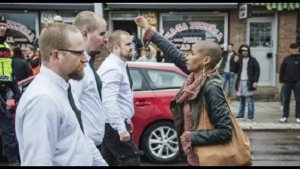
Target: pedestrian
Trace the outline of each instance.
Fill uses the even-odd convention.
[[[145,49],[145,56],[144,56],[139,57],[139,59],[135,61],[140,62],[157,62],[155,58],[153,58],[153,49],[152,49],[149,47]]]
[[[29,77],[33,75],[33,73],[27,61],[22,57],[22,53],[21,49],[17,47],[18,48],[14,48],[13,65],[14,72],[16,77],[17,81],[20,81]]]
[[[30,67],[32,70],[33,74],[35,74],[39,73],[40,68],[41,64],[40,56],[36,55],[36,49],[33,45],[29,44],[27,44],[25,49],[26,51],[26,57],[25,57],[28,62]]]
[[[173,114],[174,122],[178,137],[181,142],[182,148],[187,155],[188,165],[191,166],[199,166],[199,161],[197,156],[193,151],[193,146],[197,146],[213,144],[221,144],[227,142],[232,137],[232,126],[228,107],[221,85],[221,77],[216,69],[216,65],[221,58],[222,51],[217,43],[207,40],[200,41],[195,43],[192,48],[191,53],[187,56],[159,33],[155,31],[152,27],[148,25],[147,20],[142,16],[135,18],[136,24],[145,30],[144,40],[144,44],[149,44],[150,40],[160,49],[161,49],[172,62],[183,71],[189,75],[186,81],[180,90],[173,99],[170,106]],[[199,131],[196,129],[200,121],[200,114],[202,106],[206,107],[209,114],[209,118],[212,125],[215,126],[216,129]]]
[[[62,23],[63,21],[61,16],[60,15],[56,15],[53,19],[53,22],[56,23]]]
[[[240,102],[239,112],[237,116],[235,117],[238,119],[244,119],[245,105],[246,97],[248,100],[248,116],[247,121],[251,122],[254,118],[254,107],[255,109],[254,102],[254,91],[257,90],[257,84],[259,80],[260,72],[260,66],[258,62],[255,57],[252,56],[251,53],[249,45],[243,44],[245,45],[241,45],[238,51],[239,55],[234,57],[234,61],[236,62],[235,67],[235,72],[237,72],[237,77],[235,85],[235,88],[237,92],[237,96],[239,96]]]
[[[84,54],[84,45],[83,38],[79,30],[75,26],[61,23],[54,23],[44,28],[41,33],[39,41],[42,63],[40,72],[34,79],[23,94],[17,109],[16,116],[16,134],[19,141],[19,148],[22,166],[97,166],[106,165],[103,161],[103,159],[93,142],[86,134],[84,125],[82,125],[80,107],[77,97],[71,91],[71,85],[67,82],[71,79],[76,80],[81,80],[84,76],[84,66],[88,60]]]
[[[7,38],[5,34],[7,29],[7,21],[4,16],[0,16],[0,74],[0,127],[2,130],[1,134],[3,147],[9,164],[9,166],[19,166],[20,164],[18,157],[18,143],[17,139],[15,135],[15,131],[13,118],[11,110],[9,110],[6,104],[7,99],[8,91],[13,91],[13,93],[15,104],[19,104],[18,103],[20,96],[20,91],[17,84],[17,79],[16,79],[13,66],[12,67],[13,58],[10,46],[5,42]]]
[[[281,122],[287,122],[289,117],[290,105],[291,93],[293,89],[294,96],[296,101],[296,105],[295,112],[296,123],[300,123],[300,56],[298,52],[299,50],[299,44],[297,43],[293,43],[291,44],[290,45],[290,55],[286,56],[281,64],[279,77],[279,81],[281,86],[283,90],[283,99],[284,97],[283,106],[283,113],[282,118],[278,121]]]
[[[105,133],[102,145],[101,146],[101,152],[103,157],[110,166],[140,166],[140,160],[137,147],[134,143],[132,135],[133,126],[131,119],[134,114],[133,92],[132,85],[132,81],[127,63],[125,62],[131,60],[133,47],[130,35],[128,32],[120,30],[116,30],[110,34],[108,41],[108,48],[111,52],[101,65],[97,72],[102,79],[103,83],[102,97],[103,99],[103,106],[105,114]]]
[[[95,55],[100,54],[100,49],[107,41],[106,30],[107,32],[106,26],[107,28],[106,21],[102,17],[95,13],[90,11],[83,11],[78,13],[74,21],[73,25],[77,27],[80,31],[84,39],[84,46],[85,54],[89,62],[84,68],[85,75],[81,81],[69,80],[73,91],[79,99],[82,111],[82,119],[86,129],[86,132],[93,141],[100,151],[100,146],[102,142],[104,135],[104,116],[101,94],[102,86],[102,82],[94,67]]]
[[[237,54],[233,49],[234,46],[233,43],[229,43],[227,46],[227,50],[222,52],[222,61],[219,68],[221,70],[222,74],[222,87],[225,92],[227,83],[228,82],[228,88],[227,99],[230,104],[231,102],[231,98],[233,87],[234,80],[235,74],[235,64],[234,59]]]

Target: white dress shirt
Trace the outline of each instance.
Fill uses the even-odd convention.
[[[130,87],[130,83],[128,77],[126,67],[127,63],[122,60],[117,56],[112,53],[104,60],[97,72],[101,78],[103,86],[102,89],[103,108],[105,113],[105,123],[109,123],[116,131],[117,129],[119,134],[126,131],[125,123],[125,119],[131,119],[134,113],[133,100],[133,92]]]
[[[69,103],[67,92],[69,85],[66,81],[51,70],[43,66],[41,66],[40,72],[31,83],[24,94],[22,96],[18,105],[16,115],[16,135],[18,140],[21,163],[22,166],[83,166],[102,165],[107,166],[107,164],[90,138],[82,132],[77,118]],[[80,109],[77,97],[74,94],[74,100],[78,109]]]
[[[86,130],[85,131],[92,140],[94,141],[95,145],[100,145],[102,142],[104,135],[104,130],[105,126],[103,108],[101,99],[98,93],[97,85],[93,71],[88,62],[84,68],[84,77],[83,79],[79,81],[71,80],[69,81],[72,87],[73,94],[74,92],[79,99],[79,100],[81,107],[82,116],[83,124],[84,125]],[[86,53],[85,54],[89,61],[91,57]]]

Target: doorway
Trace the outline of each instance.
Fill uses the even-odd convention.
[[[113,31],[116,30],[123,30],[127,31],[131,36],[133,34],[131,33],[136,33],[137,35],[138,31],[137,26],[134,21],[124,21],[116,20],[114,21],[113,22]]]

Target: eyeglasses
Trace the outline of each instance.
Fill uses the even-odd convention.
[[[77,51],[75,50],[61,49],[56,49],[60,51],[69,52],[75,55],[80,56],[84,55],[84,50]]]

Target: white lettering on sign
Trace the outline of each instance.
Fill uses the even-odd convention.
[[[19,23],[13,21],[7,20],[7,27],[8,29],[12,29],[17,31],[23,34],[29,41],[29,42],[33,42],[35,36],[26,26]]]
[[[190,26],[189,27],[184,23],[175,25],[175,28],[170,28],[170,30],[166,32],[166,33],[164,36],[165,38],[170,39],[175,35],[180,32],[185,31],[190,29],[191,30],[202,30],[207,31],[213,35],[213,36],[217,38],[218,42],[219,40],[220,42],[223,37],[223,33],[219,31],[220,30],[216,28],[216,25],[203,22],[189,22]],[[200,37],[200,39],[197,37],[192,37],[195,39],[184,39],[183,38],[184,44],[186,40],[187,43],[192,43],[193,40],[194,43],[200,40],[202,39]],[[191,42],[187,42],[188,41],[191,41]],[[196,39],[198,38],[198,40]]]

